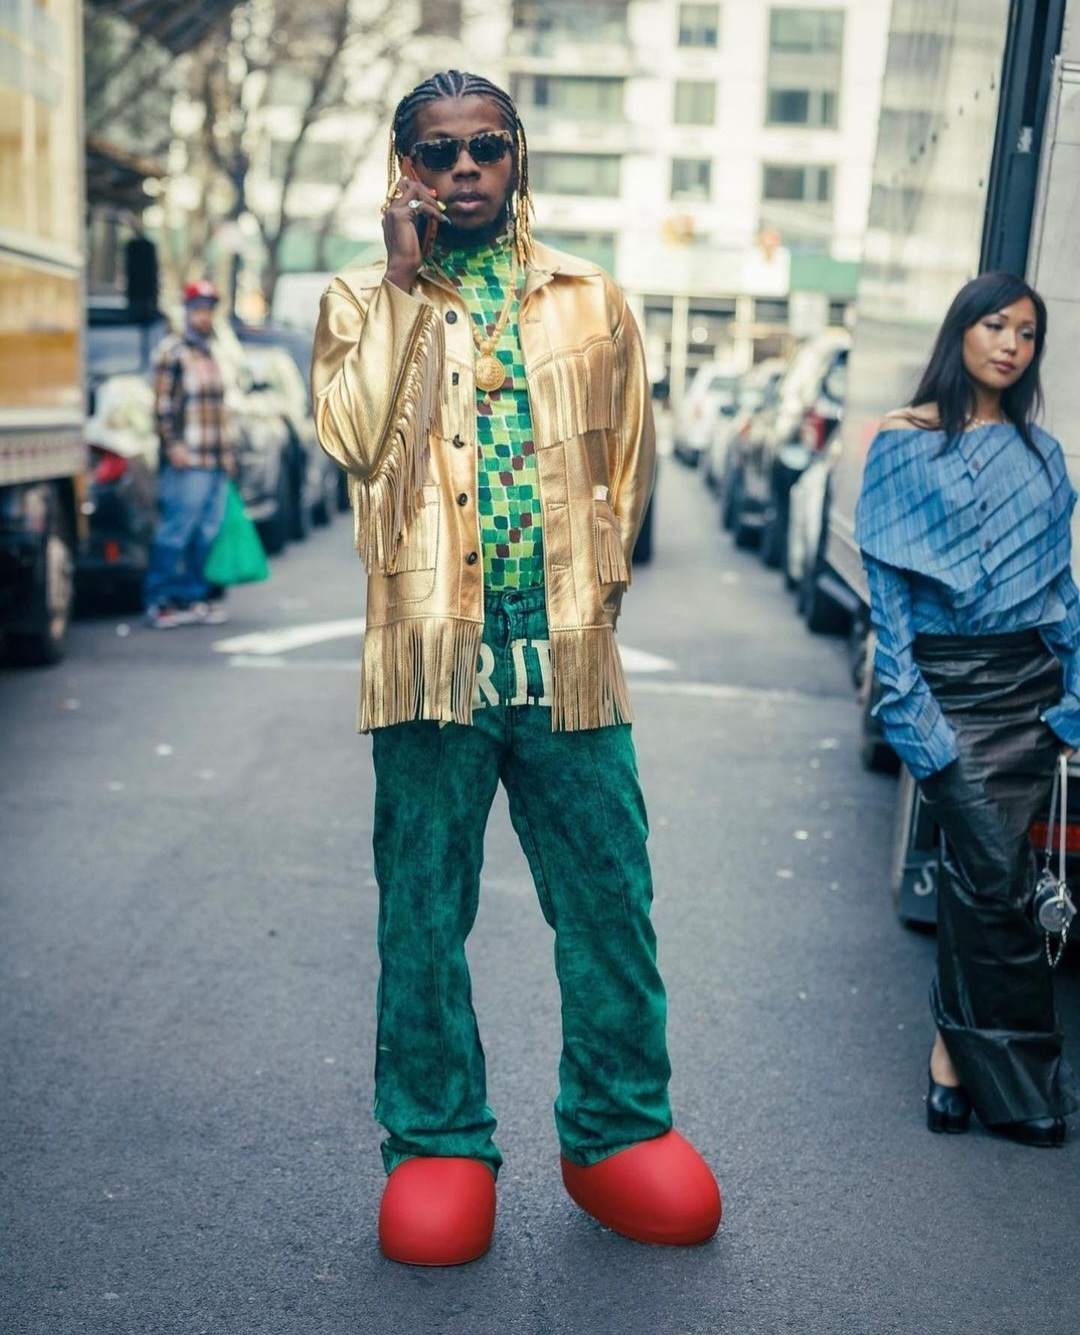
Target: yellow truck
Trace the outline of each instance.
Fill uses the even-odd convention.
[[[82,16],[80,0],[35,0],[0,7],[0,641],[7,658],[29,663],[53,663],[62,656],[74,595],[74,560],[81,520],[80,497],[85,465],[83,363],[84,293],[84,158],[82,124]]]

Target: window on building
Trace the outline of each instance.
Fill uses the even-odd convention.
[[[842,49],[844,17],[843,11],[838,9],[806,9],[785,8],[772,10],[770,14],[770,47],[771,51],[810,55],[822,52],[838,52]]]
[[[794,252],[818,253],[827,250],[832,234],[834,171],[833,166],[793,164],[768,164],[763,168],[762,197],[759,222],[762,229],[777,230],[785,244]]]
[[[720,4],[683,3],[679,7],[679,45],[685,47],[716,48],[719,42]]]
[[[712,164],[710,159],[675,158],[672,162],[670,196],[672,200],[695,201],[707,201],[711,196],[711,178]]]
[[[715,123],[716,85],[713,81],[677,80],[675,87],[674,121],[677,125],[711,125]]]
[[[830,166],[785,165],[773,164],[764,166],[764,174],[762,196],[764,200],[771,201],[818,203],[831,203],[832,197],[834,169]]]
[[[420,0],[420,16],[417,30],[419,34],[455,37],[460,37],[462,24],[462,0]]]
[[[531,184],[537,193],[545,193],[590,196],[616,196],[620,195],[621,157],[617,155],[540,152],[531,155],[529,164]]]
[[[770,16],[770,40],[767,77],[766,124],[797,125],[812,128],[834,128],[838,125],[839,89],[841,85],[844,14],[842,10],[772,9]]]
[[[515,101],[524,113],[534,110],[583,119],[620,119],[623,114],[624,80],[616,78],[598,78],[567,76],[516,74],[511,78],[511,91]]]
[[[538,239],[544,243],[595,263],[609,272],[614,272],[616,253],[616,237],[614,233],[606,232],[584,232],[541,229],[537,234]]]
[[[514,0],[512,11],[514,32],[526,38],[525,49],[538,54],[554,49],[560,39],[570,38],[592,43],[607,42],[625,43],[628,38],[627,0],[592,0],[586,5],[577,0]]]
[[[836,92],[830,89],[783,89],[769,88],[768,94],[767,123],[781,125],[799,125],[815,128],[834,128],[837,124],[838,102]]]
[[[754,319],[756,324],[786,324],[788,317],[788,301],[783,299],[759,298],[754,300]]]
[[[343,145],[339,142],[308,142],[302,144],[296,159],[291,180],[296,183],[339,185],[344,171],[344,160]],[[276,140],[272,143],[270,173],[272,178],[280,182],[285,173],[286,165],[292,142],[287,140]]]

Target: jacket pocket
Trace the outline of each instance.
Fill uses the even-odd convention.
[[[594,543],[598,580],[601,585],[617,583],[629,584],[629,577],[618,522],[610,503],[597,497],[594,501]]]
[[[435,580],[439,542],[440,499],[438,485],[426,484],[423,489],[423,504],[418,508],[415,518],[403,535],[394,554],[385,571],[388,581],[388,595],[390,603],[397,603],[421,600],[431,595]]]
[[[613,429],[615,422],[615,345],[610,336],[596,336],[580,348],[554,352],[533,369],[529,376],[529,389],[533,410],[532,422],[535,441],[541,449],[592,431]]]

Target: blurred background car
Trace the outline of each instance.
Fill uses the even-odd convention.
[[[321,526],[330,524],[336,512],[348,509],[345,474],[319,446],[312,411],[309,388],[311,339],[307,334],[285,327],[275,326],[255,327],[237,324],[235,328],[253,374],[255,392],[271,394],[292,436],[292,466],[295,472],[290,537],[301,541],[311,524]]]
[[[830,577],[824,563],[824,537],[828,520],[830,470],[840,448],[840,428],[843,418],[847,378],[847,356],[845,352],[828,374],[812,410],[805,416],[801,430],[804,443],[811,452],[811,459],[790,491],[788,527],[784,572],[786,585],[796,593],[798,610],[811,630],[818,633],[840,633],[848,628],[850,618],[845,606],[830,593]]]
[[[89,303],[86,345],[87,409],[86,437],[92,463],[81,511],[88,521],[76,552],[76,591],[82,606],[106,600],[127,611],[141,608],[141,589],[157,519],[158,446],[150,371],[153,350],[169,330],[166,321],[160,317],[147,323],[133,321],[125,303],[97,298]]]
[[[715,420],[720,416],[733,417],[736,410],[736,396],[743,368],[727,362],[712,361],[702,364],[696,371],[676,414],[673,433],[673,447],[675,455],[685,463],[696,466],[701,455],[709,445]]]
[[[703,480],[708,488],[718,494],[723,487],[727,469],[730,442],[748,425],[750,419],[774,389],[786,365],[783,358],[767,358],[751,367],[739,380],[735,393],[735,410],[733,414],[720,413],[713,422],[709,443],[700,460]]]
[[[795,350],[772,396],[754,413],[747,430],[731,442],[731,465],[726,478],[725,506],[737,546],[749,547],[759,543],[762,560],[771,567],[781,567],[785,561],[790,490],[819,449],[822,423],[816,420],[816,406],[834,369],[846,362],[851,336],[844,330],[830,329],[807,340]],[[804,439],[803,424],[809,428]]]

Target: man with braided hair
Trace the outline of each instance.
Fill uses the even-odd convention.
[[[620,290],[598,267],[542,246],[531,237],[526,139],[512,99],[485,78],[450,70],[421,83],[397,106],[390,145],[384,264],[342,272],[324,294],[314,348],[313,388],[320,441],[348,474],[357,548],[369,573],[358,727],[373,734],[380,963],[375,1114],[387,1133],[379,1241],[388,1257],[413,1264],[457,1264],[479,1257],[491,1242],[499,1164],[464,946],[476,914],[486,821],[500,779],[555,942],[564,1029],[555,1115],[565,1184],[574,1200],[603,1223],[641,1242],[688,1244],[713,1236],[722,1208],[715,1179],[695,1149],[671,1128],[665,992],[656,966],[645,814],[630,731],[631,707],[613,632],[654,473],[653,426],[640,336]]]

